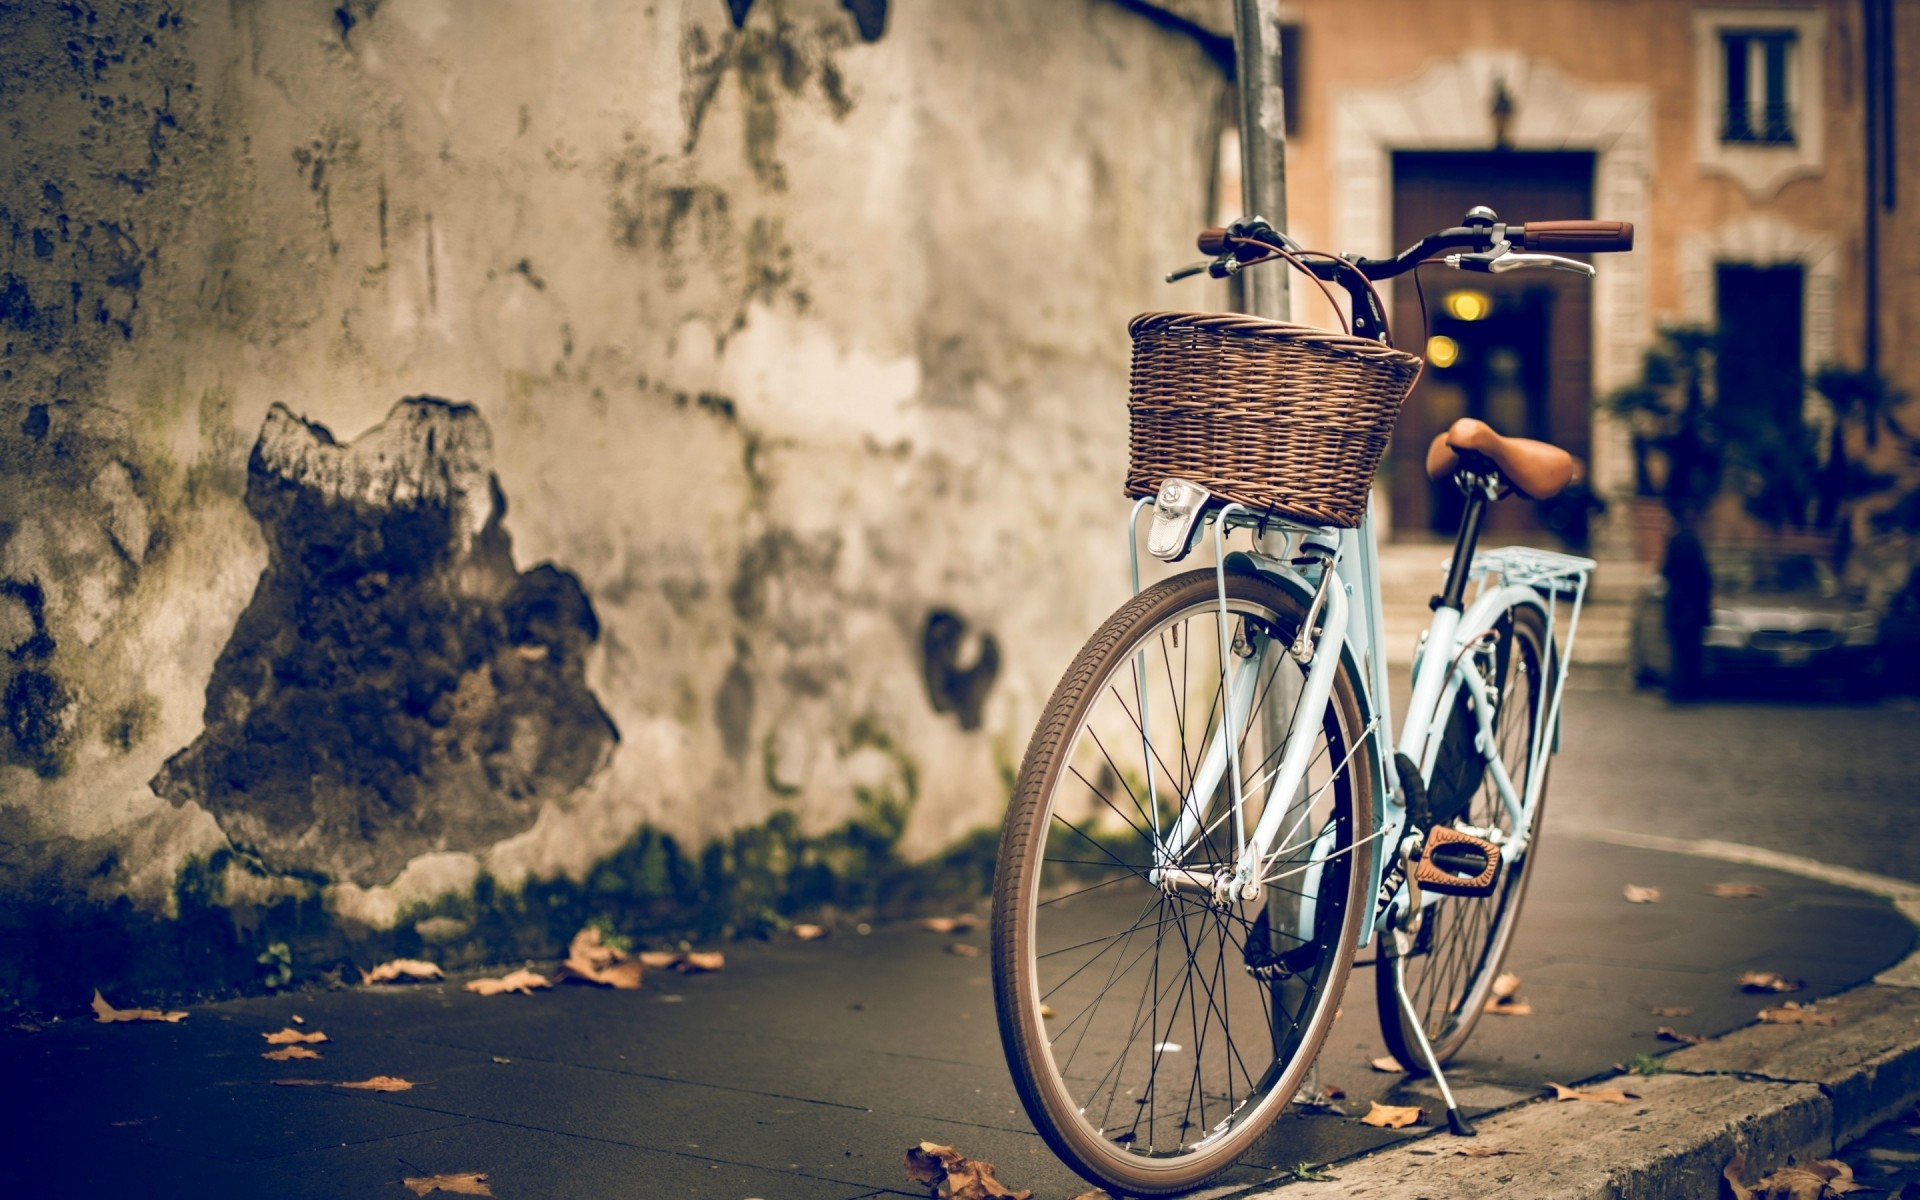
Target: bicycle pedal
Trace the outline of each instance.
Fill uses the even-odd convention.
[[[1429,828],[1420,857],[1413,863],[1413,877],[1421,888],[1447,895],[1478,897],[1490,895],[1496,886],[1501,862],[1500,848],[1492,842],[1443,826]]]

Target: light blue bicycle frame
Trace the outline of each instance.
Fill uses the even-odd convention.
[[[1153,882],[1203,890],[1229,888],[1242,900],[1257,900],[1273,863],[1307,843],[1287,844],[1296,830],[1281,828],[1295,805],[1264,803],[1258,826],[1246,830],[1238,746],[1268,654],[1304,652],[1317,615],[1321,625],[1280,764],[1259,785],[1269,798],[1296,795],[1308,769],[1337,666],[1344,662],[1357,683],[1363,738],[1371,742],[1372,795],[1385,798],[1373,814],[1373,828],[1354,846],[1371,845],[1377,851],[1366,855],[1376,907],[1373,920],[1363,923],[1359,944],[1364,947],[1408,893],[1404,877],[1388,888],[1389,863],[1398,858],[1407,823],[1406,793],[1395,765],[1396,750],[1418,765],[1423,779],[1431,777],[1450,713],[1464,687],[1480,725],[1476,742],[1516,835],[1502,840],[1498,830],[1472,831],[1500,842],[1510,861],[1524,852],[1544,787],[1547,760],[1556,748],[1567,661],[1594,561],[1520,546],[1477,553],[1470,576],[1481,588],[1464,610],[1437,607],[1414,662],[1412,692],[1397,740],[1389,744],[1390,708],[1378,560],[1371,505],[1357,528],[1340,530],[1268,523],[1265,539],[1281,538],[1280,553],[1225,552],[1224,534],[1232,528],[1257,526],[1257,517],[1234,503],[1210,513],[1218,588],[1223,718],[1202,756],[1171,829],[1158,829],[1159,804],[1154,797],[1156,856]],[[1525,605],[1541,612],[1551,648],[1561,597],[1570,600],[1566,644],[1542,664],[1552,686],[1537,690],[1534,735],[1544,752],[1530,755],[1527,779],[1513,780],[1494,748],[1495,701],[1473,659],[1502,615]],[[1249,659],[1231,653],[1224,577],[1229,570],[1252,570],[1298,596],[1309,609],[1300,640],[1291,648],[1266,637]],[[1176,865],[1213,818],[1207,804],[1227,778],[1237,854],[1231,880]],[[1304,937],[1313,929],[1312,897],[1323,856],[1287,873],[1308,872],[1299,890],[1306,895],[1295,932]],[[1334,550],[1312,574],[1295,567],[1287,545]],[[1139,591],[1137,520],[1150,498],[1137,502],[1129,519],[1135,592]],[[1142,739],[1150,737],[1151,718],[1141,695]]]

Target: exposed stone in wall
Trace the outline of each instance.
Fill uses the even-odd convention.
[[[344,447],[325,429],[275,405],[250,458],[247,503],[269,542],[269,563],[207,686],[206,731],[153,779],[154,790],[177,805],[194,801],[213,814],[231,841],[275,871],[367,884],[391,880],[412,856],[431,851],[481,849],[531,826],[542,805],[578,788],[604,760],[618,734],[584,681],[584,659],[600,628],[576,577],[549,564],[516,573],[504,528],[505,502],[492,475],[490,432],[474,408],[421,396],[398,404],[384,423]]]

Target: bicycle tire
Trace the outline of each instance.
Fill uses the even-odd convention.
[[[1217,592],[1213,570],[1178,575],[1143,592],[1108,619],[1075,658],[1044,710],[1021,766],[1000,844],[993,896],[992,961],[998,1023],[1014,1081],[1032,1123],[1057,1155],[1078,1173],[1118,1194],[1157,1195],[1187,1190],[1229,1168],[1277,1117],[1305,1075],[1335,1016],[1369,904],[1374,747],[1363,724],[1359,682],[1341,661],[1317,737],[1315,768],[1297,793],[1265,893],[1258,901],[1221,902],[1208,893],[1162,888],[1149,879],[1158,812],[1164,839],[1221,710]],[[1257,657],[1249,717],[1239,735],[1242,778],[1257,781],[1277,764],[1283,738],[1259,714],[1294,709],[1305,670],[1286,653],[1307,605],[1297,591],[1250,572],[1229,572],[1225,585],[1235,642],[1271,648]],[[1225,823],[1214,823],[1179,862],[1201,871],[1233,858]],[[1245,828],[1254,829],[1264,788],[1249,787]]]
[[[1507,954],[1537,854],[1547,791],[1545,778],[1524,854],[1506,858],[1497,890],[1487,897],[1444,896],[1428,908],[1413,951],[1404,964],[1406,987],[1437,1060],[1445,1064],[1463,1047],[1484,1012]],[[1534,754],[1550,751],[1537,727],[1540,689],[1554,679],[1556,658],[1540,610],[1527,604],[1508,608],[1493,625],[1496,641],[1492,658],[1498,677],[1488,681],[1499,690],[1494,735],[1509,776],[1522,788]],[[1376,1004],[1381,1029],[1389,1050],[1409,1074],[1424,1075],[1429,1071],[1395,992],[1392,959],[1383,955],[1375,967]],[[1484,774],[1466,811],[1451,825],[1478,832],[1497,829],[1504,840],[1515,833],[1490,773]]]

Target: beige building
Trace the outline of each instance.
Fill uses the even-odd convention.
[[[1803,382],[1825,364],[1879,371],[1911,397],[1920,394],[1920,8],[1894,0],[1718,3],[1681,0],[1546,0],[1531,4],[1438,4],[1416,0],[1291,0],[1281,8],[1291,27],[1287,227],[1309,247],[1386,254],[1481,202],[1511,221],[1590,216],[1635,222],[1637,252],[1600,258],[1593,283],[1527,273],[1497,280],[1424,270],[1431,332],[1455,338],[1462,355],[1456,370],[1432,369],[1403,418],[1390,480],[1396,530],[1414,534],[1446,523],[1409,453],[1452,416],[1468,411],[1515,431],[1550,437],[1589,458],[1598,490],[1617,499],[1635,486],[1633,456],[1623,428],[1590,416],[1594,400],[1635,379],[1657,328],[1672,324],[1715,326],[1723,339],[1719,379],[1728,402],[1800,409]],[[1882,435],[1854,448],[1902,485],[1864,503],[1861,515],[1920,484],[1908,447]],[[1404,280],[1391,300],[1400,344],[1418,343],[1422,318]],[[1492,295],[1490,320],[1450,320],[1447,294],[1464,287]],[[1330,316],[1311,288],[1295,288],[1297,316],[1322,322]],[[1920,404],[1905,409],[1905,428],[1920,434]],[[1223,30],[1228,5],[1204,14]],[[1804,405],[1817,433],[1824,407]]]

